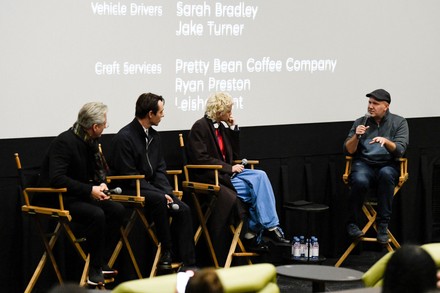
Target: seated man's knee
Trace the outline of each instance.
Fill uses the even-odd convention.
[[[378,174],[378,180],[383,181],[387,181],[391,183],[394,183],[396,179],[397,175],[397,171],[394,168],[390,167],[385,167],[381,169],[380,170]]]
[[[362,173],[356,172],[357,173],[352,173],[350,177],[350,186],[366,190],[367,189],[368,189],[370,185],[370,181],[369,178]]]

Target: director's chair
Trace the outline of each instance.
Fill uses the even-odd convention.
[[[188,164],[187,163],[184,141],[182,134],[179,134],[179,144],[181,148],[183,160],[185,178],[182,184],[183,189],[189,192],[193,200],[199,222],[199,226],[195,232],[194,241],[197,244],[202,234],[204,235],[209,251],[211,257],[215,268],[219,268],[218,261],[207,226],[207,223],[212,212],[215,207],[216,198],[220,190],[219,179],[219,170],[223,167],[220,165],[210,165]],[[227,268],[231,266],[233,257],[246,257],[249,265],[252,263],[249,257],[258,255],[257,253],[247,252],[240,238],[244,222],[241,218],[237,226],[231,225],[229,227],[233,237],[224,267]],[[213,183],[200,182],[191,180],[190,174],[190,170],[204,170],[213,173]],[[259,161],[248,161],[252,168]],[[236,162],[241,164],[241,161]],[[240,251],[236,252],[238,248]]]
[[[117,244],[108,264],[111,268],[113,266],[120,252],[123,244],[126,248],[133,266],[139,279],[143,278],[135,257],[131,246],[128,237],[137,219],[141,221],[149,236],[157,250],[154,259],[151,271],[150,272],[150,277],[154,277],[157,273],[157,267],[162,251],[160,243],[154,231],[154,223],[150,224],[147,219],[144,213],[145,197],[140,195],[140,180],[142,180],[146,177],[143,175],[122,175],[118,176],[107,176],[107,182],[109,183],[120,180],[136,180],[136,195],[123,195],[111,194],[111,199],[121,203],[128,207],[133,209],[127,223],[124,228],[121,228],[121,237]],[[173,193],[180,199],[182,196],[182,192],[178,188],[178,175],[183,172],[180,170],[170,170],[166,172],[170,175],[173,175],[174,187]],[[182,265],[179,263],[172,263],[172,269],[177,269]]]
[[[147,219],[144,213],[145,197],[140,194],[140,180],[144,179],[145,175],[117,175],[115,176],[107,176],[107,183],[109,184],[115,181],[135,180],[136,191],[136,195],[111,194],[110,196],[113,201],[119,202],[132,209],[132,211],[125,227],[121,228],[121,236],[112,254],[108,263],[109,268],[113,266],[117,259],[123,246],[125,246],[129,255],[133,267],[139,279],[143,278],[130,243],[128,237],[138,218],[139,219],[156,248],[156,252],[150,273],[150,277],[154,277],[157,273],[157,266],[162,252],[161,245],[154,231],[154,223],[150,224]],[[173,176],[173,194],[181,200],[183,192],[178,189],[178,176],[183,172],[180,170],[167,170],[167,174]],[[178,269],[181,265],[181,263],[172,263],[172,269]],[[102,155],[102,148],[99,144],[99,150]]]
[[[64,208],[63,194],[67,192],[67,188],[33,187],[37,186],[39,174],[37,168],[22,168],[21,160],[18,153],[14,154],[19,177],[19,191],[23,195],[24,203],[21,208],[23,213],[31,218],[36,225],[38,234],[40,237],[44,246],[44,252],[25,290],[26,293],[32,291],[42,272],[48,259],[49,259],[59,283],[63,285],[63,278],[53,252],[54,247],[63,230],[84,263],[84,267],[80,282],[80,286],[86,286],[89,264],[89,255],[86,255],[80,243],[86,240],[83,238],[77,238],[74,234],[71,227],[72,218],[69,211]],[[39,196],[48,198],[49,197],[57,196],[57,207],[52,207],[34,204],[32,202],[32,197],[37,194]],[[43,226],[43,219],[56,220],[56,225],[52,232],[47,234]]]
[[[363,205],[362,210],[368,221],[362,229],[365,236],[372,226],[377,233],[376,221],[377,213],[374,207],[377,205],[377,201],[374,199],[367,199]],[[400,173],[398,182],[394,190],[394,197],[403,185],[408,179],[408,162],[406,158],[399,158],[400,169]],[[344,253],[340,258],[335,265],[337,268],[341,265],[357,245],[360,241],[371,242],[377,242],[377,238],[367,237],[359,237],[361,238],[354,239],[350,245]],[[394,236],[388,228],[388,235],[390,239],[385,245],[388,251],[393,251],[398,248],[400,248],[400,245]],[[346,160],[345,171],[342,177],[344,183],[347,184],[349,183],[349,176],[351,172],[352,160],[352,156],[346,156]]]

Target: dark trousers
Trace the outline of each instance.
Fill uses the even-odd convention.
[[[85,227],[86,244],[90,255],[90,263],[94,266],[102,266],[110,256],[119,238],[119,229],[123,222],[125,210],[124,206],[122,204],[108,200],[100,201],[71,201],[65,204],[71,213],[73,222],[81,224],[82,227]]]
[[[156,234],[159,241],[164,249],[172,249],[178,256],[183,263],[187,265],[192,265],[196,263],[195,253],[194,236],[191,210],[188,205],[172,195],[170,195],[173,199],[175,203],[179,205],[179,210],[176,211],[168,208],[165,197],[163,192],[149,191],[142,194],[146,194],[146,199],[145,212],[149,214],[154,222],[156,227]],[[170,215],[172,218],[172,222],[170,226]]]
[[[366,196],[373,187],[375,190],[375,196],[377,196],[377,216],[376,221],[379,223],[388,223],[390,219],[392,211],[392,204],[394,191],[399,175],[398,165],[393,162],[386,165],[372,166],[360,160],[355,160],[352,164],[351,174],[349,179],[350,189],[350,206],[351,214],[348,222],[357,223],[359,216],[362,211],[362,207]]]

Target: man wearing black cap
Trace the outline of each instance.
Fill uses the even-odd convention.
[[[409,131],[406,119],[400,116],[390,113],[389,108],[391,101],[390,93],[382,89],[378,89],[366,95],[369,99],[368,104],[368,113],[354,122],[344,143],[344,153],[353,156],[352,167],[349,182],[351,187],[350,196],[350,215],[347,227],[348,234],[355,239],[364,235],[357,225],[358,216],[361,211],[364,200],[370,186],[374,184],[377,188],[378,205],[376,222],[378,227],[377,234],[377,240],[381,243],[386,243],[390,240],[387,233],[388,223],[391,217],[394,188],[397,182],[399,174],[399,166],[396,160],[404,155],[409,142]]]

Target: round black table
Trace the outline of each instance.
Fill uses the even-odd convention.
[[[363,272],[351,269],[331,266],[315,265],[308,264],[310,265],[284,265],[276,267],[277,274],[283,276],[289,277],[302,280],[307,280],[312,281],[312,288],[313,292],[325,292],[325,282],[345,282],[358,281],[362,279]]]

